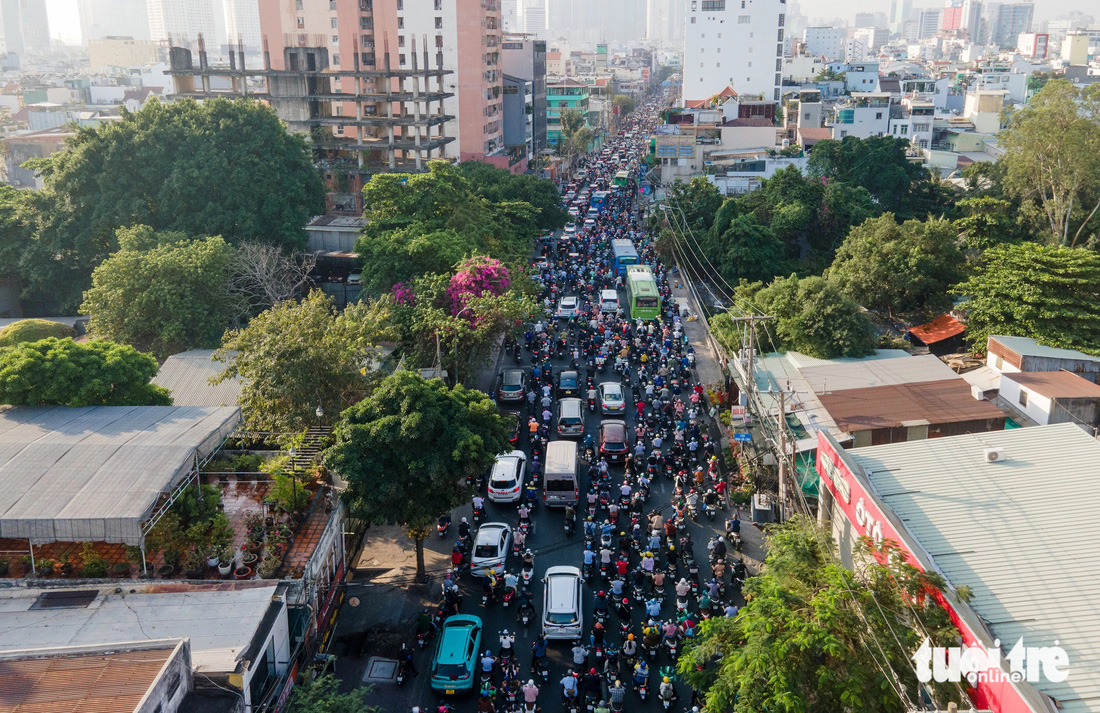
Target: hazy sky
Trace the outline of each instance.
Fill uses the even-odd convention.
[[[890,0],[799,0],[802,14],[808,17],[839,18],[851,21],[855,13],[879,11],[889,13]],[[76,0],[47,0],[51,36],[69,43],[80,42],[80,34]],[[1100,7],[1095,0],[1057,0],[1057,2],[1035,2],[1036,21],[1050,19],[1074,11],[1081,11],[1100,16]],[[914,7],[930,7],[943,5],[935,0],[914,0]],[[548,0],[552,4],[556,0]]]

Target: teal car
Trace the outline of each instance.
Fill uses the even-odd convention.
[[[479,617],[466,615],[455,615],[446,619],[441,628],[431,666],[431,689],[443,695],[453,695],[474,690],[482,636],[482,622]]]

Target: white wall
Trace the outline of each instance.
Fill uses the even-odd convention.
[[[816,56],[822,55],[829,61],[843,60],[846,35],[844,28],[830,27],[808,27],[803,32],[803,40],[806,45],[806,53]]]
[[[999,395],[1006,400],[1008,404],[1021,411],[1039,425],[1048,425],[1052,406],[1051,399],[1044,397],[1025,387],[1010,378],[1001,378],[1000,383]],[[1026,394],[1027,405],[1020,404],[1020,393]]]
[[[707,99],[729,86],[742,95],[763,95],[765,99],[777,100],[782,71],[782,51],[786,4],[778,0],[682,0],[688,3],[685,36],[682,98],[686,102]]]

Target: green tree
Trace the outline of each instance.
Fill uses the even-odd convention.
[[[8,185],[0,185],[0,278],[17,276],[19,263],[29,244],[33,231],[33,212],[29,199],[31,192],[18,190]]]
[[[171,405],[171,399],[168,390],[150,383],[150,379],[157,374],[157,362],[152,356],[140,352],[130,346],[103,340],[77,343],[70,339],[48,338],[37,342],[27,342],[0,349],[0,403],[12,405],[61,405],[78,407],[112,405],[128,406],[143,405]]]
[[[926,169],[906,158],[907,140],[891,136],[862,139],[850,136],[839,140],[825,140],[815,144],[809,158],[808,168],[812,175],[865,188],[883,209],[905,217],[925,217],[920,211],[927,208],[924,201],[915,201],[912,194],[914,187],[928,181],[929,175]],[[914,202],[919,210],[914,214]]]
[[[461,258],[475,253],[487,255],[507,262],[526,261],[532,249],[534,236],[539,230],[540,210],[524,200],[493,202],[481,196],[459,168],[443,161],[430,163],[428,172],[420,174],[376,174],[363,189],[366,225],[354,248],[370,269],[364,271],[364,284],[372,293],[381,294],[400,282],[408,282],[416,276],[431,273],[448,273]]]
[[[524,174],[516,174],[480,161],[469,161],[458,164],[458,169],[469,182],[473,190],[492,205],[527,203],[535,210],[535,220],[529,231],[549,231],[561,228],[568,222],[569,216],[561,207],[561,196],[553,182]]]
[[[927,315],[944,311],[952,305],[949,290],[965,276],[962,270],[964,259],[957,246],[957,229],[946,220],[930,220],[926,222],[910,220],[898,225],[893,214],[888,213],[871,219],[853,229],[837,251],[836,257],[826,275],[847,295],[865,307],[894,313]]]
[[[686,220],[687,228],[699,241],[709,231],[716,217],[716,212],[724,205],[724,198],[717,187],[701,177],[697,177],[686,183],[677,179],[667,190],[667,197],[665,202],[671,209],[666,216],[670,222],[675,222],[677,232],[684,230],[684,224]]]
[[[962,199],[956,204],[962,215],[953,222],[963,243],[972,255],[978,255],[985,250],[998,244],[1016,242],[1024,237],[1011,205],[1008,201],[986,196]]]
[[[565,160],[567,165],[571,165],[576,158],[589,150],[594,139],[594,135],[591,129],[587,125],[587,117],[577,109],[563,109],[560,113],[559,120],[561,127],[558,148],[558,152]]]
[[[379,324],[367,317],[370,308],[362,304],[350,305],[344,312],[336,312],[331,299],[319,291],[313,291],[301,302],[282,302],[263,312],[242,329],[228,332],[214,358],[227,365],[217,381],[239,377],[243,380],[240,402],[247,429],[289,436],[303,432],[318,423],[317,408],[322,410],[321,424],[331,425],[337,420],[340,411],[363,398],[371,386],[378,352],[374,347]]]
[[[119,229],[117,239],[120,248],[93,270],[93,285],[85,294],[80,314],[91,315],[89,329],[94,334],[150,352],[161,359],[188,348],[207,348],[217,346],[234,311],[234,300],[228,291],[234,250],[220,237],[192,239],[178,232],[155,232],[148,225]]]
[[[1089,249],[1024,243],[999,245],[986,250],[969,279],[956,287],[955,293],[967,298],[968,337],[976,350],[983,351],[988,336],[997,334],[1031,337],[1048,346],[1075,349],[1100,355],[1100,332],[1095,328],[1100,321],[1100,255]]]
[[[1005,184],[1011,194],[1036,206],[1045,220],[1045,227],[1056,242],[1073,248],[1100,229],[1100,89],[1100,85],[1092,85],[1085,89],[1076,89],[1068,80],[1052,80],[1020,110],[1014,113],[1007,129],[1000,133],[999,141],[1004,153],[1001,159],[1006,169]]]
[[[325,674],[316,678],[308,672],[299,683],[294,686],[286,713],[378,713],[381,709],[375,706],[367,706],[366,701],[371,689],[367,687],[358,687],[346,693],[339,693],[340,681],[332,674]]]
[[[625,116],[633,113],[636,107],[636,101],[632,96],[624,94],[617,94],[612,97],[612,102],[613,106],[619,107],[620,116]]]
[[[767,560],[760,574],[745,584],[746,604],[734,618],[714,617],[702,623],[693,644],[686,647],[676,668],[695,689],[704,691],[706,709],[742,713],[831,713],[838,711],[891,712],[915,707],[921,691],[911,659],[927,635],[934,645],[956,645],[959,634],[932,595],[946,587],[941,575],[926,573],[906,563],[897,545],[888,541],[877,547],[865,540],[854,555],[861,566],[849,572],[833,556],[834,543],[808,517],[797,515],[784,524],[769,527]],[[960,702],[959,689],[949,684],[931,684],[936,703]],[[900,678],[906,699],[901,701],[895,679]]]
[[[784,260],[784,245],[767,225],[761,225],[750,215],[742,215],[732,219],[716,242],[716,252],[710,256],[712,260],[717,262],[717,268],[726,281],[734,284],[743,279],[748,281],[769,280],[781,271]]]
[[[837,81],[842,82],[846,81],[846,72],[837,72],[830,68],[824,68],[814,78],[814,82],[833,82]]]
[[[133,225],[148,225],[157,231],[179,231],[189,235],[221,235],[230,243],[253,240],[289,247],[304,247],[306,221],[324,210],[325,189],[303,137],[289,133],[272,108],[256,101],[216,99],[198,103],[188,99],[164,104],[152,100],[136,113],[123,110],[121,120],[79,130],[66,142],[66,149],[34,164],[45,180],[45,189],[33,196],[39,218],[38,230],[20,260],[20,271],[34,293],[54,298],[72,309],[79,303],[79,295],[88,287],[92,270],[117,248],[116,229]]]
[[[860,357],[874,353],[876,341],[870,321],[855,302],[842,293],[837,286],[821,277],[813,276],[800,279],[794,274],[787,278],[779,278],[766,287],[761,283],[742,283],[736,290],[736,298],[773,317],[766,330],[758,330],[758,342],[762,351],[773,347],[781,351],[794,350],[817,358]],[[711,327],[719,330],[728,343],[736,343],[734,328],[727,313],[711,319]]]
[[[437,518],[468,500],[470,493],[464,478],[481,475],[492,463],[496,455],[510,449],[508,429],[494,404],[485,394],[459,386],[449,388],[439,379],[428,381],[411,372],[401,370],[383,380],[372,395],[344,412],[335,430],[335,444],[325,453],[325,463],[349,482],[345,496],[355,516],[375,524],[395,522],[405,527],[416,543],[418,580],[424,577],[423,539],[429,535]]]
[[[14,323],[0,330],[0,348],[26,342],[34,342],[51,337],[62,339],[75,336],[76,332],[73,328],[63,323],[40,319],[25,319]]]

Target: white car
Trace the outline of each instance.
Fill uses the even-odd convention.
[[[512,533],[511,527],[505,523],[489,522],[482,525],[477,531],[474,542],[470,568],[471,575],[475,577],[484,577],[490,574],[502,575],[504,570],[507,556],[511,547]]]
[[[621,384],[617,382],[604,382],[599,385],[601,413],[605,415],[621,415],[625,413],[626,405],[624,396]]]
[[[564,233],[568,235],[572,235],[576,233],[577,228],[576,224],[571,222],[566,225],[564,229]]]
[[[576,316],[579,308],[579,301],[577,297],[573,296],[562,297],[559,303],[555,315],[559,319],[569,319]]]
[[[584,222],[584,226],[587,230],[596,226],[596,221],[592,218],[586,218]]]
[[[583,618],[581,588],[581,573],[578,568],[569,566],[555,566],[547,569],[544,579],[543,624],[543,635],[548,639],[563,639],[570,640],[577,639],[583,634]]]
[[[519,449],[506,454],[498,455],[491,471],[488,486],[488,499],[493,502],[514,502],[520,499],[524,481],[527,459],[526,454]]]

